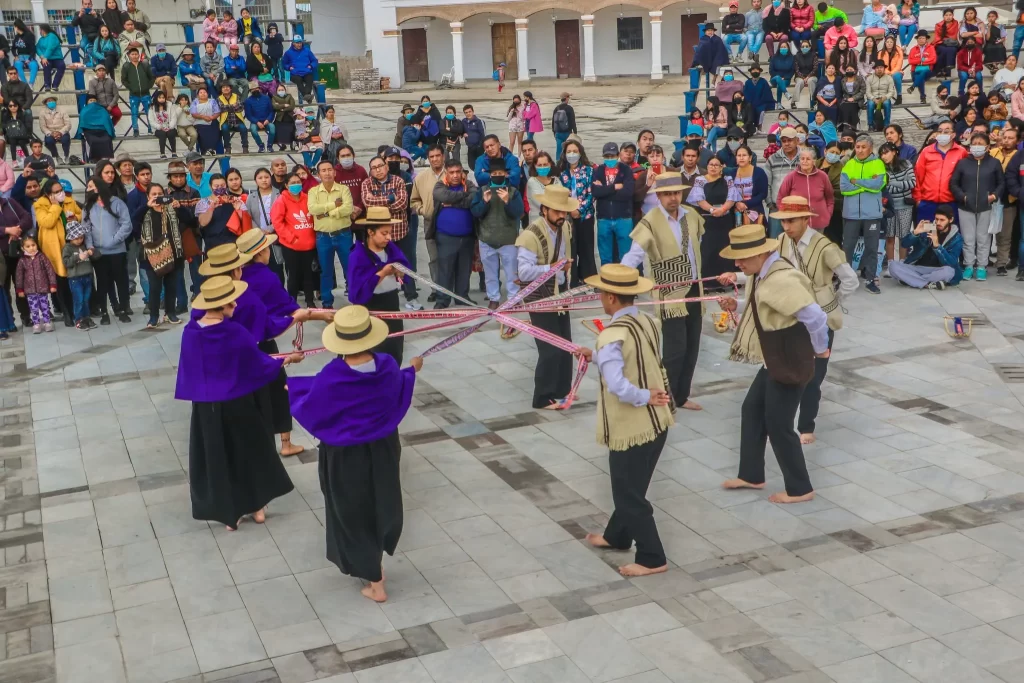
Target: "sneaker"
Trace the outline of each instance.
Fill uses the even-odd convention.
[[[151,320],[146,324],[146,329],[158,329],[160,324],[159,320]]]
[[[869,293],[876,294],[881,294],[877,281],[873,280],[865,282],[865,288]]]
[[[945,289],[947,285],[942,280],[938,282],[932,283],[928,286],[931,288],[940,291]]]
[[[146,304],[145,302],[143,310],[143,314],[146,315],[150,314],[150,306],[147,302]]]
[[[167,155],[166,154],[162,154],[158,156],[161,160],[165,160],[167,159]]]
[[[132,136],[137,138],[138,136],[139,138],[139,132],[137,129],[133,129],[132,132]]]
[[[181,324],[182,321],[175,315],[169,315],[164,317],[164,321],[172,325],[176,325]]]
[[[130,317],[126,314],[125,313],[121,313],[118,317],[119,322],[124,323],[130,323],[132,322]]]
[[[967,266],[969,267],[964,268],[963,275],[963,280],[967,281],[973,279],[974,275],[974,268],[971,266]]]
[[[89,328],[88,324],[87,324],[84,319],[75,322],[76,329],[83,330],[88,330]]]
[[[37,324],[32,326],[33,334],[41,334],[42,330],[42,327]]]
[[[1007,276],[1008,272],[1007,267],[1003,266],[999,266],[998,268],[997,266],[997,276]]]
[[[91,317],[87,317],[82,320],[87,329],[93,329],[99,326],[97,324]]]
[[[54,326],[52,322],[48,322],[43,325],[43,330],[46,332],[53,332],[54,330]]]
[[[111,323],[110,317],[108,313],[105,312],[101,314],[100,325],[110,325]]]
[[[120,312],[124,315],[129,316],[134,315],[133,311],[129,305],[125,305]]]
[[[189,309],[187,305],[178,305],[174,311],[175,315],[182,315],[187,314]]]
[[[260,145],[259,145],[257,149],[258,149],[258,153],[262,154],[265,153],[266,150],[264,146]]]
[[[432,303],[436,301],[436,294],[435,292],[431,292],[427,298],[428,303]]]
[[[888,265],[887,264],[883,271],[883,277],[887,279],[891,279],[891,275],[889,271]]]
[[[423,310],[423,306],[417,299],[413,299],[405,302],[405,309],[412,311],[418,311]]]
[[[987,281],[987,269],[979,267],[976,272],[976,277],[977,281]]]

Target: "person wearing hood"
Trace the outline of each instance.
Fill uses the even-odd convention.
[[[776,102],[772,96],[771,87],[767,80],[761,79],[761,68],[756,63],[750,70],[751,77],[743,86],[743,95],[746,102],[750,104],[753,111],[754,125],[759,127],[764,111],[774,110]]]
[[[82,140],[87,147],[88,151],[86,157],[89,162],[98,161],[103,158],[112,158],[114,153],[112,140],[115,134],[114,126],[109,113],[103,106],[99,104],[95,96],[89,95],[87,99],[87,105],[79,112],[78,127],[75,137]]]
[[[174,79],[178,71],[177,65],[173,57],[167,53],[165,44],[161,43],[156,45],[156,52],[150,59],[150,65],[155,81],[155,86],[164,91],[168,101],[172,101],[174,94]]]
[[[877,254],[883,216],[882,193],[887,181],[886,165],[872,152],[873,144],[869,135],[863,134],[856,139],[854,156],[844,164],[840,179],[841,192],[844,198],[843,207],[844,228],[843,233],[843,247],[849,262],[853,263],[858,239],[864,238],[864,249],[861,266],[865,274],[866,290],[874,294],[880,293],[877,280]]]
[[[409,153],[415,163],[426,158],[428,146],[423,141],[420,121],[413,120],[403,129],[402,136],[402,149]]]
[[[279,81],[283,79],[283,72],[280,67],[280,63],[283,56],[284,48],[284,37],[279,31],[278,25],[274,22],[270,22],[267,26],[267,34],[264,43],[267,57],[271,60],[272,72]]]
[[[490,183],[490,169],[491,159],[503,158],[508,176],[508,185],[514,187],[519,187],[521,176],[521,168],[513,154],[506,148],[501,146],[499,138],[493,134],[489,134],[483,139],[484,155],[478,158],[476,165],[473,170],[476,182],[479,187],[487,187]]]
[[[313,94],[314,80],[319,64],[318,60],[300,34],[292,37],[291,47],[284,54],[281,59],[281,68],[290,74],[292,81],[296,83],[301,100],[310,103],[314,101]]]
[[[737,92],[741,92],[743,88],[743,82],[736,80],[734,71],[732,67],[726,66],[720,69],[720,77],[714,89],[714,96],[721,102],[731,102],[733,95]]]
[[[706,74],[710,74],[712,79],[711,85],[716,86],[719,68],[728,65],[730,61],[727,49],[721,38],[716,35],[716,29],[713,23],[708,23],[704,25],[705,38],[699,42],[691,67],[701,68]]]
[[[969,156],[958,161],[952,173],[949,187],[958,205],[960,226],[963,239],[963,279],[970,280],[976,275],[979,281],[986,281],[991,242],[989,227],[992,215],[992,207],[1004,194],[1005,183],[1002,165],[997,159],[989,154],[989,138],[988,134],[977,132],[970,137]]]
[[[793,98],[787,91],[795,73],[795,58],[790,52],[789,44],[782,44],[769,61],[769,68],[770,84],[776,87],[776,101],[782,106],[783,96],[789,97],[791,102],[795,102]]]
[[[903,261],[894,260],[889,263],[889,272],[892,278],[905,285],[920,289],[928,287],[939,289],[959,284],[963,276],[960,261],[964,243],[963,237],[954,222],[953,208],[946,203],[936,207],[933,221],[922,220],[901,242],[901,247],[908,251]]]

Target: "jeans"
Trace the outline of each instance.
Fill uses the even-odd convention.
[[[66,63],[62,60],[48,60],[47,65],[43,67],[44,79],[44,88],[58,89],[64,75],[66,68]]]
[[[332,308],[334,304],[334,295],[333,290],[336,285],[334,259],[335,253],[341,263],[343,274],[347,278],[349,254],[353,244],[353,237],[350,229],[342,229],[332,233],[316,232],[316,245],[320,270],[320,291],[324,308]]]
[[[726,128],[713,127],[708,131],[707,138],[707,145],[713,152],[717,152],[717,137],[728,134]]]
[[[922,102],[924,102],[926,97],[924,89],[924,84],[932,75],[931,69],[920,69],[915,67],[912,78],[914,87],[919,90]]]
[[[756,31],[746,31],[744,35],[746,40],[745,46],[751,54],[756,55],[760,50],[765,38],[765,33],[760,30]]]
[[[526,132],[524,138],[524,140],[531,141],[534,139],[534,132]]]
[[[243,153],[248,151],[249,142],[248,137],[248,132],[245,127],[240,123],[235,124],[225,123],[221,126],[221,134],[223,143],[225,148],[225,153],[230,147],[232,134],[235,130],[239,133],[242,145]]]
[[[904,52],[914,39],[918,28],[917,25],[904,25],[900,24],[898,30],[899,41],[904,50]]]
[[[151,107],[151,95],[142,96],[130,95],[129,100],[131,119],[131,127],[133,131],[138,131],[139,107],[141,104],[145,111]],[[151,126],[147,122],[147,129],[152,132]]]
[[[323,152],[322,148],[310,151],[304,151],[301,153],[305,164],[308,168],[315,168]]]
[[[882,104],[884,126],[888,126],[890,124],[892,104],[891,100],[884,100]],[[875,101],[870,99],[866,101],[867,121],[869,130],[873,124],[873,120],[875,105]]]
[[[404,237],[395,241],[396,246],[402,251],[409,263],[411,271],[416,272],[417,268],[417,257],[416,252],[418,232],[418,216],[412,216],[409,221],[408,234]],[[412,301],[418,299],[418,292],[414,278],[405,277],[403,280],[402,288],[407,301]]]
[[[809,29],[804,31],[800,31],[793,29],[790,33],[790,38],[796,46],[799,46],[800,42],[805,41],[812,41],[813,30]]]
[[[438,284],[464,298],[469,298],[469,283],[474,253],[474,245],[475,239],[472,234],[463,236],[454,236],[439,232],[435,235],[438,253]],[[436,297],[436,302],[443,307],[451,305],[451,297],[438,291]]]
[[[554,135],[556,146],[556,153],[555,158],[560,160],[562,148],[567,138],[569,137],[570,133],[554,133]]]
[[[481,261],[484,269],[486,288],[486,296],[490,302],[501,302],[501,283],[498,266],[505,273],[507,295],[510,299],[518,293],[519,288],[516,282],[518,278],[517,255],[518,249],[514,244],[494,248],[481,241],[479,244]]]
[[[78,40],[80,53],[83,62],[86,66],[91,68],[95,63],[95,59],[91,56],[93,41],[94,40],[89,38],[83,33],[79,33],[79,38]]]
[[[24,82],[28,82],[30,86],[34,87],[35,82],[38,72],[39,65],[35,58],[31,56],[22,55],[17,57],[14,64],[20,79]],[[28,64],[29,72],[29,78],[25,77],[25,65]]]
[[[43,139],[45,146],[53,157],[58,157],[57,148],[57,141],[58,139],[62,147],[64,157],[68,157],[70,149],[70,137],[69,133],[63,133],[59,138],[56,140],[48,135],[44,136]]]
[[[1018,25],[1014,31],[1014,35],[1012,53],[1015,57],[1018,57],[1024,43],[1024,25]]]
[[[770,81],[770,85],[774,86],[776,90],[776,102],[781,103],[782,101],[782,95],[787,91],[790,84],[789,79],[785,79],[780,76],[774,76]]]
[[[976,80],[981,88],[981,92],[984,92],[983,79],[983,73],[980,71],[976,72],[976,75],[972,77],[968,72],[962,71],[958,71],[959,81],[959,95],[963,96],[966,86],[967,80]]]
[[[198,269],[203,260],[201,255],[192,258],[188,263],[190,282],[190,294],[193,299],[199,294],[201,284],[205,277],[200,274]]]
[[[92,290],[92,275],[90,275],[68,278],[68,285],[72,293],[74,319],[76,322],[90,316],[90,308],[89,303]]]
[[[616,262],[613,257],[614,247],[618,245],[618,257],[620,262],[632,246],[630,235],[633,228],[633,222],[631,218],[608,219],[599,218],[597,222],[597,243],[601,266]]]
[[[903,79],[903,73],[904,72],[900,71],[892,74],[891,75],[893,79],[896,91],[898,97],[902,97]]]
[[[894,260],[889,265],[889,271],[892,278],[905,285],[915,288],[922,289],[933,283],[940,282],[950,283],[956,276],[956,271],[950,266],[929,267],[910,264]]]
[[[738,43],[739,47],[736,55],[741,55],[747,43],[747,36],[743,33],[739,33],[737,34],[727,34],[723,36],[723,41],[730,56],[732,56],[732,51],[731,46]]]
[[[265,146],[259,134],[260,128],[254,123],[250,124],[249,130],[257,146],[260,148],[268,147],[273,144],[276,134],[276,128],[275,124],[267,121],[265,129],[267,136],[267,141]]]

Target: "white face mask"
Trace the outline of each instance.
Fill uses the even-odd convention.
[[[352,168],[354,165],[354,158],[349,157],[345,157],[340,159],[340,164],[343,168],[348,169]]]
[[[939,146],[945,146],[949,145],[952,139],[952,135],[948,134],[938,134],[935,139]]]
[[[566,153],[566,159],[570,164],[574,164],[578,163],[581,157],[580,153]]]
[[[981,159],[987,152],[987,147],[984,145],[971,145],[969,149],[971,154],[976,158]]]
[[[730,141],[726,144],[728,144],[729,149],[733,151],[734,152],[738,150],[741,145],[741,142],[737,141]]]

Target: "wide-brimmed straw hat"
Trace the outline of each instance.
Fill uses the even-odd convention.
[[[638,269],[620,264],[607,264],[600,267],[599,275],[591,276],[585,279],[586,284],[600,291],[616,294],[635,296],[651,291],[654,285],[652,280],[640,276]]]
[[[192,303],[193,308],[201,310],[208,310],[221,307],[238,299],[247,288],[249,283],[234,280],[225,274],[205,279],[200,288],[200,293]]]
[[[372,206],[366,208],[366,212],[363,217],[355,221],[355,225],[363,225],[372,226],[377,225],[400,224],[402,220],[392,218],[389,207],[384,207]]]
[[[575,211],[579,208],[579,201],[571,197],[570,192],[567,188],[552,184],[546,186],[543,193],[538,199],[539,204],[558,211],[570,212]]]
[[[656,176],[654,184],[647,193],[652,194],[662,192],[680,192],[692,187],[683,183],[682,174],[677,172],[666,172]]]
[[[236,248],[242,255],[247,255],[251,258],[256,256],[260,252],[267,248],[278,239],[276,234],[269,234],[258,228],[254,228],[243,233],[236,241]]]
[[[764,226],[759,224],[749,224],[735,228],[729,232],[730,245],[719,252],[722,258],[733,259],[743,259],[777,250],[777,240],[767,237]]]
[[[811,211],[808,199],[800,196],[790,195],[782,199],[778,205],[778,210],[769,214],[770,218],[785,219],[817,216],[817,214]]]
[[[230,273],[235,269],[240,267],[251,260],[251,255],[240,253],[234,244],[227,244],[214,247],[207,252],[205,260],[199,267],[199,274],[209,276]]]
[[[332,324],[323,331],[322,343],[328,350],[341,355],[350,355],[367,351],[381,344],[388,337],[389,331],[386,322],[371,316],[365,307],[358,305],[351,305],[343,308],[336,313]]]

